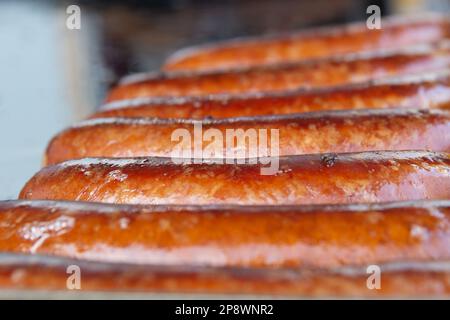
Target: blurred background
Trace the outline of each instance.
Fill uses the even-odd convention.
[[[377,1],[355,0],[202,0],[96,1],[13,1],[2,0],[0,4],[0,146],[2,153],[0,159],[0,200],[16,198],[22,186],[40,168],[44,151],[50,138],[64,128],[84,118],[102,103],[106,90],[125,74],[158,69],[165,58],[175,50],[185,46],[234,37],[291,31],[305,28],[367,19],[366,8],[373,4],[379,5],[383,16],[394,14],[419,14],[430,11],[450,13],[450,0],[384,0]],[[81,30],[71,30],[66,27],[66,8],[71,5],[78,5],[81,10]]]

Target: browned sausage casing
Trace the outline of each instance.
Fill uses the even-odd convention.
[[[298,90],[286,93],[276,94],[263,94],[238,97],[210,97],[196,98],[190,97],[161,99],[155,98],[142,98],[118,101],[104,105],[100,111],[94,114],[91,118],[120,117],[144,117],[204,119],[209,117],[218,118],[282,114],[317,111],[371,108],[375,109],[392,108],[421,108],[425,109],[450,107],[450,76],[443,76],[429,80],[428,76],[425,80],[412,81],[408,80],[392,83],[379,83],[357,84],[331,88],[311,90]]]
[[[301,88],[314,88],[340,85],[368,81],[390,76],[400,76],[409,74],[442,70],[450,67],[450,48],[447,44],[438,49],[421,50],[417,52],[412,52],[346,59],[334,59],[317,62],[308,62],[235,71],[197,74],[181,73],[156,75],[152,76],[147,75],[130,77],[111,90],[106,101],[111,101],[142,97],[205,96],[215,94],[235,94],[269,92],[276,92]]]
[[[36,255],[26,256],[11,254],[0,254],[0,292],[5,293],[7,298],[20,296],[21,290],[44,290],[47,298],[53,294],[58,298],[64,297],[68,298],[73,297],[74,291],[67,290],[67,266],[79,266],[82,273],[81,290],[77,290],[75,297],[79,298],[85,293],[87,298],[106,298],[117,297],[119,293],[121,298],[155,298],[154,293],[158,294],[157,298],[161,298],[162,293],[177,294],[171,298],[180,298],[182,294],[189,294],[187,298],[192,298],[192,294],[219,294],[258,295],[306,297],[323,297],[327,298],[340,297],[413,297],[420,298],[429,297],[442,298],[450,296],[450,265],[449,261],[435,262],[404,262],[381,264],[382,276],[381,289],[369,290],[366,285],[368,275],[366,271],[367,266],[361,267],[348,267],[329,270],[320,270],[308,268],[294,269],[274,269],[187,267],[150,266],[84,261]]]
[[[436,202],[397,203],[380,205],[320,206],[227,206],[154,207],[111,206],[69,203],[44,203],[10,202],[0,203],[0,251],[6,252],[46,254],[100,261],[136,263],[142,264],[235,267],[287,267],[294,268],[306,266],[328,268],[350,265],[368,265],[407,260],[450,260],[450,201]]]
[[[77,200],[99,202],[137,204],[240,204],[244,205],[281,204],[294,204],[347,203],[393,201],[423,199],[450,199],[450,156],[446,153],[416,152],[370,152],[363,153],[332,155],[310,155],[273,158],[269,164],[261,160],[257,163],[235,164],[225,164],[210,160],[199,160],[200,163],[181,163],[171,158],[90,159],[71,161],[42,169],[26,185],[20,193],[20,199]],[[263,168],[275,169],[276,174],[265,174]]]
[[[351,25],[330,27],[291,34],[272,37],[259,37],[244,39],[239,39],[221,43],[184,49],[172,55],[165,64],[165,70],[210,70],[217,69],[238,68],[275,63],[325,57],[373,50],[398,49],[419,43],[429,43],[450,37],[450,21],[442,17],[427,18],[423,19],[406,20],[402,19],[383,20],[382,29],[369,30],[364,22]]]
[[[264,155],[274,155],[272,147],[277,147],[278,156],[333,152],[337,153],[382,150],[424,150],[450,152],[450,110],[354,110],[352,111],[337,111],[243,118],[233,118],[218,120],[205,120],[201,122],[201,130],[198,121],[139,118],[113,118],[89,120],[62,132],[51,141],[47,149],[46,156],[47,165],[69,160],[90,157],[137,157],[142,156],[181,157],[181,149],[189,151],[192,158],[198,145],[194,143],[194,137],[204,138],[201,148],[204,152],[203,158],[229,158],[258,157],[259,141],[263,135],[267,137],[268,153]],[[216,129],[221,136],[212,140],[206,137]],[[178,136],[181,129],[190,134],[185,139]],[[232,141],[231,136],[238,136],[238,140]],[[219,146],[211,151],[213,145]],[[195,136],[197,132],[201,132],[199,136]]]

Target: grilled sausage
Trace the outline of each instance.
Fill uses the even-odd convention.
[[[155,98],[143,98],[117,101],[105,105],[90,118],[121,117],[148,117],[171,118],[187,118],[196,119],[285,114],[316,111],[369,108],[373,109],[396,108],[421,108],[425,109],[450,107],[450,76],[429,76],[413,81],[408,79],[401,81],[393,82],[356,84],[345,86],[312,90],[297,90],[285,93],[246,95],[239,97],[234,96],[190,97],[161,99]]]
[[[450,259],[450,201],[432,202],[398,203],[379,205],[303,206],[224,206],[195,206],[185,207],[155,206],[143,207],[81,204],[75,203],[50,203],[5,202],[0,204],[0,251],[9,252],[55,255],[90,260],[160,265],[177,265],[231,267],[283,267],[296,268],[306,266],[324,268],[332,268],[350,265],[368,265],[407,260],[435,260]]]
[[[315,58],[319,58],[373,50],[400,49],[406,46],[433,42],[450,37],[450,20],[442,17],[427,18],[423,19],[408,20],[395,18],[391,20],[383,19],[383,28],[378,30],[369,30],[365,23],[358,23],[348,26],[338,26],[312,30],[285,35],[266,37],[259,37],[233,40],[221,43],[184,49],[174,54],[169,58],[164,67],[167,70],[207,70],[245,67]]]
[[[90,120],[68,129],[56,136],[50,143],[46,153],[47,164],[53,164],[68,160],[89,157],[135,157],[144,156],[181,157],[187,153],[187,157],[193,157],[197,149],[201,151],[204,158],[231,158],[258,157],[262,141],[266,141],[267,154],[262,156],[292,155],[333,152],[337,153],[382,150],[426,150],[450,152],[450,110],[349,110],[295,114],[275,116],[265,116],[202,121],[134,118],[111,118]],[[202,145],[197,144],[200,139]]]
[[[347,58],[338,58],[317,62],[308,62],[251,69],[237,71],[193,74],[185,73],[146,75],[138,75],[130,77],[111,90],[106,101],[111,101],[142,97],[204,96],[216,94],[235,94],[269,92],[276,92],[301,88],[316,88],[368,81],[390,76],[399,76],[416,73],[442,70],[450,67],[450,48],[447,43],[439,46],[422,50],[409,51],[403,53]]]
[[[252,205],[275,204],[313,204],[328,203],[332,204],[347,203],[393,201],[423,199],[450,199],[450,155],[445,153],[415,152],[369,152],[371,153],[309,155],[273,158],[247,159],[245,164],[223,164],[223,159],[207,160],[195,159],[190,162],[186,159],[155,158],[107,159],[88,159],[71,161],[42,169],[26,184],[20,194],[21,199],[79,200],[86,201],[131,204],[232,204]]]
[[[45,290],[47,298],[53,294],[58,298],[65,297],[73,297],[74,291],[67,290],[68,266],[79,266],[81,273],[81,289],[76,291],[76,297],[88,297],[107,298],[116,297],[120,291],[120,297],[134,298],[139,297],[155,298],[153,294],[174,293],[179,298],[181,294],[189,294],[189,299],[194,294],[240,294],[305,297],[411,297],[420,298],[429,297],[442,298],[450,296],[450,265],[449,261],[437,262],[408,262],[384,264],[380,265],[382,272],[382,287],[377,290],[369,290],[366,285],[367,279],[366,267],[349,267],[330,270],[321,270],[305,268],[297,270],[230,268],[143,266],[116,263],[112,264],[35,255],[27,256],[8,254],[0,254],[0,292],[5,293],[7,298],[19,296],[22,290]]]

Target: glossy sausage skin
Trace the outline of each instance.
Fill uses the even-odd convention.
[[[450,37],[450,20],[442,17],[409,20],[395,19],[389,20],[383,17],[383,26],[380,30],[369,30],[365,23],[331,27],[272,37],[260,37],[236,40],[215,44],[184,49],[177,52],[170,57],[164,66],[165,70],[182,70],[187,71],[237,68],[292,61],[296,61],[314,58],[322,58],[334,55],[343,55],[358,52],[392,49],[399,49],[419,43],[429,43]]]
[[[174,157],[182,157],[181,148],[189,152],[188,157],[194,156],[195,148],[203,149],[205,158],[231,158],[258,157],[258,140],[267,135],[268,152],[265,156],[310,154],[315,153],[334,153],[388,150],[424,150],[450,152],[450,110],[350,110],[271,116],[262,116],[246,118],[233,118],[218,120],[202,120],[200,138],[205,137],[202,146],[197,148],[193,138],[200,129],[198,121],[186,120],[164,120],[148,118],[113,118],[89,120],[62,132],[51,141],[46,151],[46,164],[54,164],[68,160],[89,157],[140,157],[145,156]],[[218,131],[221,140],[211,141],[207,136],[213,130]],[[185,139],[176,135],[181,129],[190,134],[187,139],[190,145],[184,144]],[[239,136],[239,140],[233,141],[231,134]],[[219,146],[211,151],[211,144]],[[258,134],[265,129],[267,134]]]
[[[437,202],[398,203],[379,205],[320,206],[261,206],[251,207],[233,206],[229,207],[213,206],[170,207],[164,206],[143,207],[119,206],[93,206],[89,204],[65,203],[48,205],[40,203],[5,202],[0,204],[0,251],[7,252],[54,255],[89,260],[159,265],[214,266],[219,267],[308,267],[331,268],[352,265],[368,265],[407,260],[450,260],[450,201]]]
[[[90,118],[121,117],[148,117],[171,118],[187,118],[196,119],[283,114],[318,111],[369,108],[373,109],[396,108],[419,108],[426,109],[450,107],[450,76],[441,76],[431,80],[427,79],[415,81],[403,81],[395,83],[370,83],[312,90],[298,90],[286,93],[250,95],[239,97],[228,96],[195,98],[190,97],[161,99],[155,98],[146,98],[117,101],[105,105]]]
[[[142,97],[168,97],[191,96],[204,96],[218,94],[235,94],[269,92],[277,92],[302,88],[319,88],[368,81],[391,76],[399,76],[417,73],[437,71],[450,67],[450,49],[443,45],[438,48],[395,54],[389,54],[378,56],[360,57],[348,59],[341,59],[337,58],[318,62],[307,62],[285,65],[281,65],[236,71],[209,73],[183,73],[146,75],[130,77],[111,90],[107,98],[107,102],[119,100]]]
[[[271,158],[271,164],[260,159],[257,164],[250,159],[246,164],[226,164],[211,160],[198,160],[188,163],[169,158],[89,159],[69,161],[58,165],[46,167],[36,174],[25,186],[19,195],[21,199],[79,200],[86,201],[131,204],[239,204],[243,205],[284,204],[333,204],[411,200],[420,199],[450,199],[450,158],[448,153],[414,152],[367,152],[369,153],[312,155]]]
[[[104,299],[113,297],[128,298],[156,298],[152,295],[157,293],[159,299],[163,293],[175,293],[179,299],[180,294],[189,294],[188,298],[192,298],[192,294],[209,294],[208,299],[213,294],[263,295],[289,296],[301,298],[316,297],[328,298],[339,297],[391,297],[442,298],[450,296],[450,265],[449,261],[437,262],[409,262],[384,264],[380,265],[382,272],[382,287],[378,290],[369,290],[366,285],[367,278],[366,267],[349,267],[330,270],[322,270],[303,268],[299,270],[268,270],[241,268],[230,268],[143,266],[125,264],[92,262],[44,256],[26,256],[10,254],[0,254],[0,292],[12,291],[6,296],[10,298],[24,290],[29,293],[33,290],[44,290],[47,297],[56,291],[58,298],[80,297],[84,294]],[[81,290],[71,291],[67,290],[67,268],[72,265],[79,266],[82,273]]]

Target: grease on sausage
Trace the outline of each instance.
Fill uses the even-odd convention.
[[[417,19],[400,19],[395,17],[391,19],[383,18],[383,28],[378,30],[368,30],[365,23],[360,23],[315,29],[284,35],[268,37],[259,37],[233,40],[221,43],[183,49],[173,54],[166,63],[164,68],[171,71],[182,70],[206,70],[238,68],[291,61],[297,61],[307,59],[328,57],[332,55],[343,55],[358,52],[392,49],[398,49],[419,43],[431,43],[450,37],[450,19],[442,17],[435,16]]]
[[[396,108],[420,108],[427,109],[445,107],[450,103],[450,77],[446,76],[438,77],[427,77],[414,81],[406,80],[399,82],[367,83],[312,90],[299,90],[283,93],[245,95],[240,97],[235,96],[187,97],[159,99],[155,98],[141,98],[118,101],[103,105],[100,110],[90,118],[122,117],[190,118],[199,119],[210,118],[226,118],[230,117],[268,115],[330,110],[356,109],[369,108],[373,109]]]
[[[417,73],[437,71],[448,68],[450,64],[450,59],[448,43],[444,43],[433,47],[401,53],[359,57],[349,59],[339,58],[316,62],[307,62],[234,71],[209,73],[184,73],[145,75],[138,75],[130,77],[111,90],[107,97],[107,102],[140,97],[206,96],[220,94],[235,94],[269,92],[277,92],[301,88],[319,88],[367,81],[392,76],[399,76]]]
[[[158,265],[233,267],[282,267],[297,268],[304,267],[333,268],[352,265],[369,265],[408,260],[450,260],[450,201],[398,203],[371,205],[323,206],[188,206],[113,206],[70,203],[30,203],[24,202],[0,203],[0,250],[8,252],[54,255],[88,260]]]
[[[179,157],[183,156],[194,157],[196,149],[201,150],[204,158],[231,158],[258,157],[261,151],[261,141],[266,141],[267,152],[265,156],[352,152],[388,150],[424,150],[450,152],[450,110],[350,110],[284,115],[197,121],[187,120],[135,118],[110,118],[89,120],[66,130],[55,137],[49,144],[46,154],[47,165],[69,160],[90,157],[137,157],[142,156]],[[198,146],[198,140],[203,140],[202,145]],[[182,131],[183,137],[176,135]],[[214,136],[212,140],[210,134]]]
[[[247,159],[245,164],[223,164],[222,159],[210,160],[197,159],[187,164],[188,159],[154,158],[136,158],[114,159],[108,158],[75,160],[44,168],[27,183],[19,195],[21,199],[77,200],[84,201],[137,204],[232,204],[251,205],[276,204],[301,204],[377,202],[423,199],[450,199],[450,158],[448,153],[410,152],[376,152],[324,155],[320,154],[263,159]],[[269,167],[272,174],[262,175],[263,169]]]
[[[364,284],[367,279],[366,267],[350,267],[327,270],[318,270],[314,268],[288,269],[274,269],[230,268],[147,266],[114,263],[112,264],[35,255],[27,256],[2,253],[0,257],[0,290],[10,298],[20,294],[21,290],[45,290],[47,297],[56,292],[58,299],[67,294],[69,298],[73,292],[67,290],[67,267],[71,265],[79,266],[82,271],[82,291],[77,291],[77,298],[87,293],[85,297],[92,298],[92,293],[98,298],[115,298],[120,291],[121,297],[142,297],[155,298],[154,294],[176,294],[175,298],[187,293],[191,299],[193,294],[242,294],[303,297],[414,297],[418,298],[429,297],[450,297],[450,263],[446,261],[429,262],[413,261],[381,264],[382,273],[382,287],[378,290],[368,290]]]

